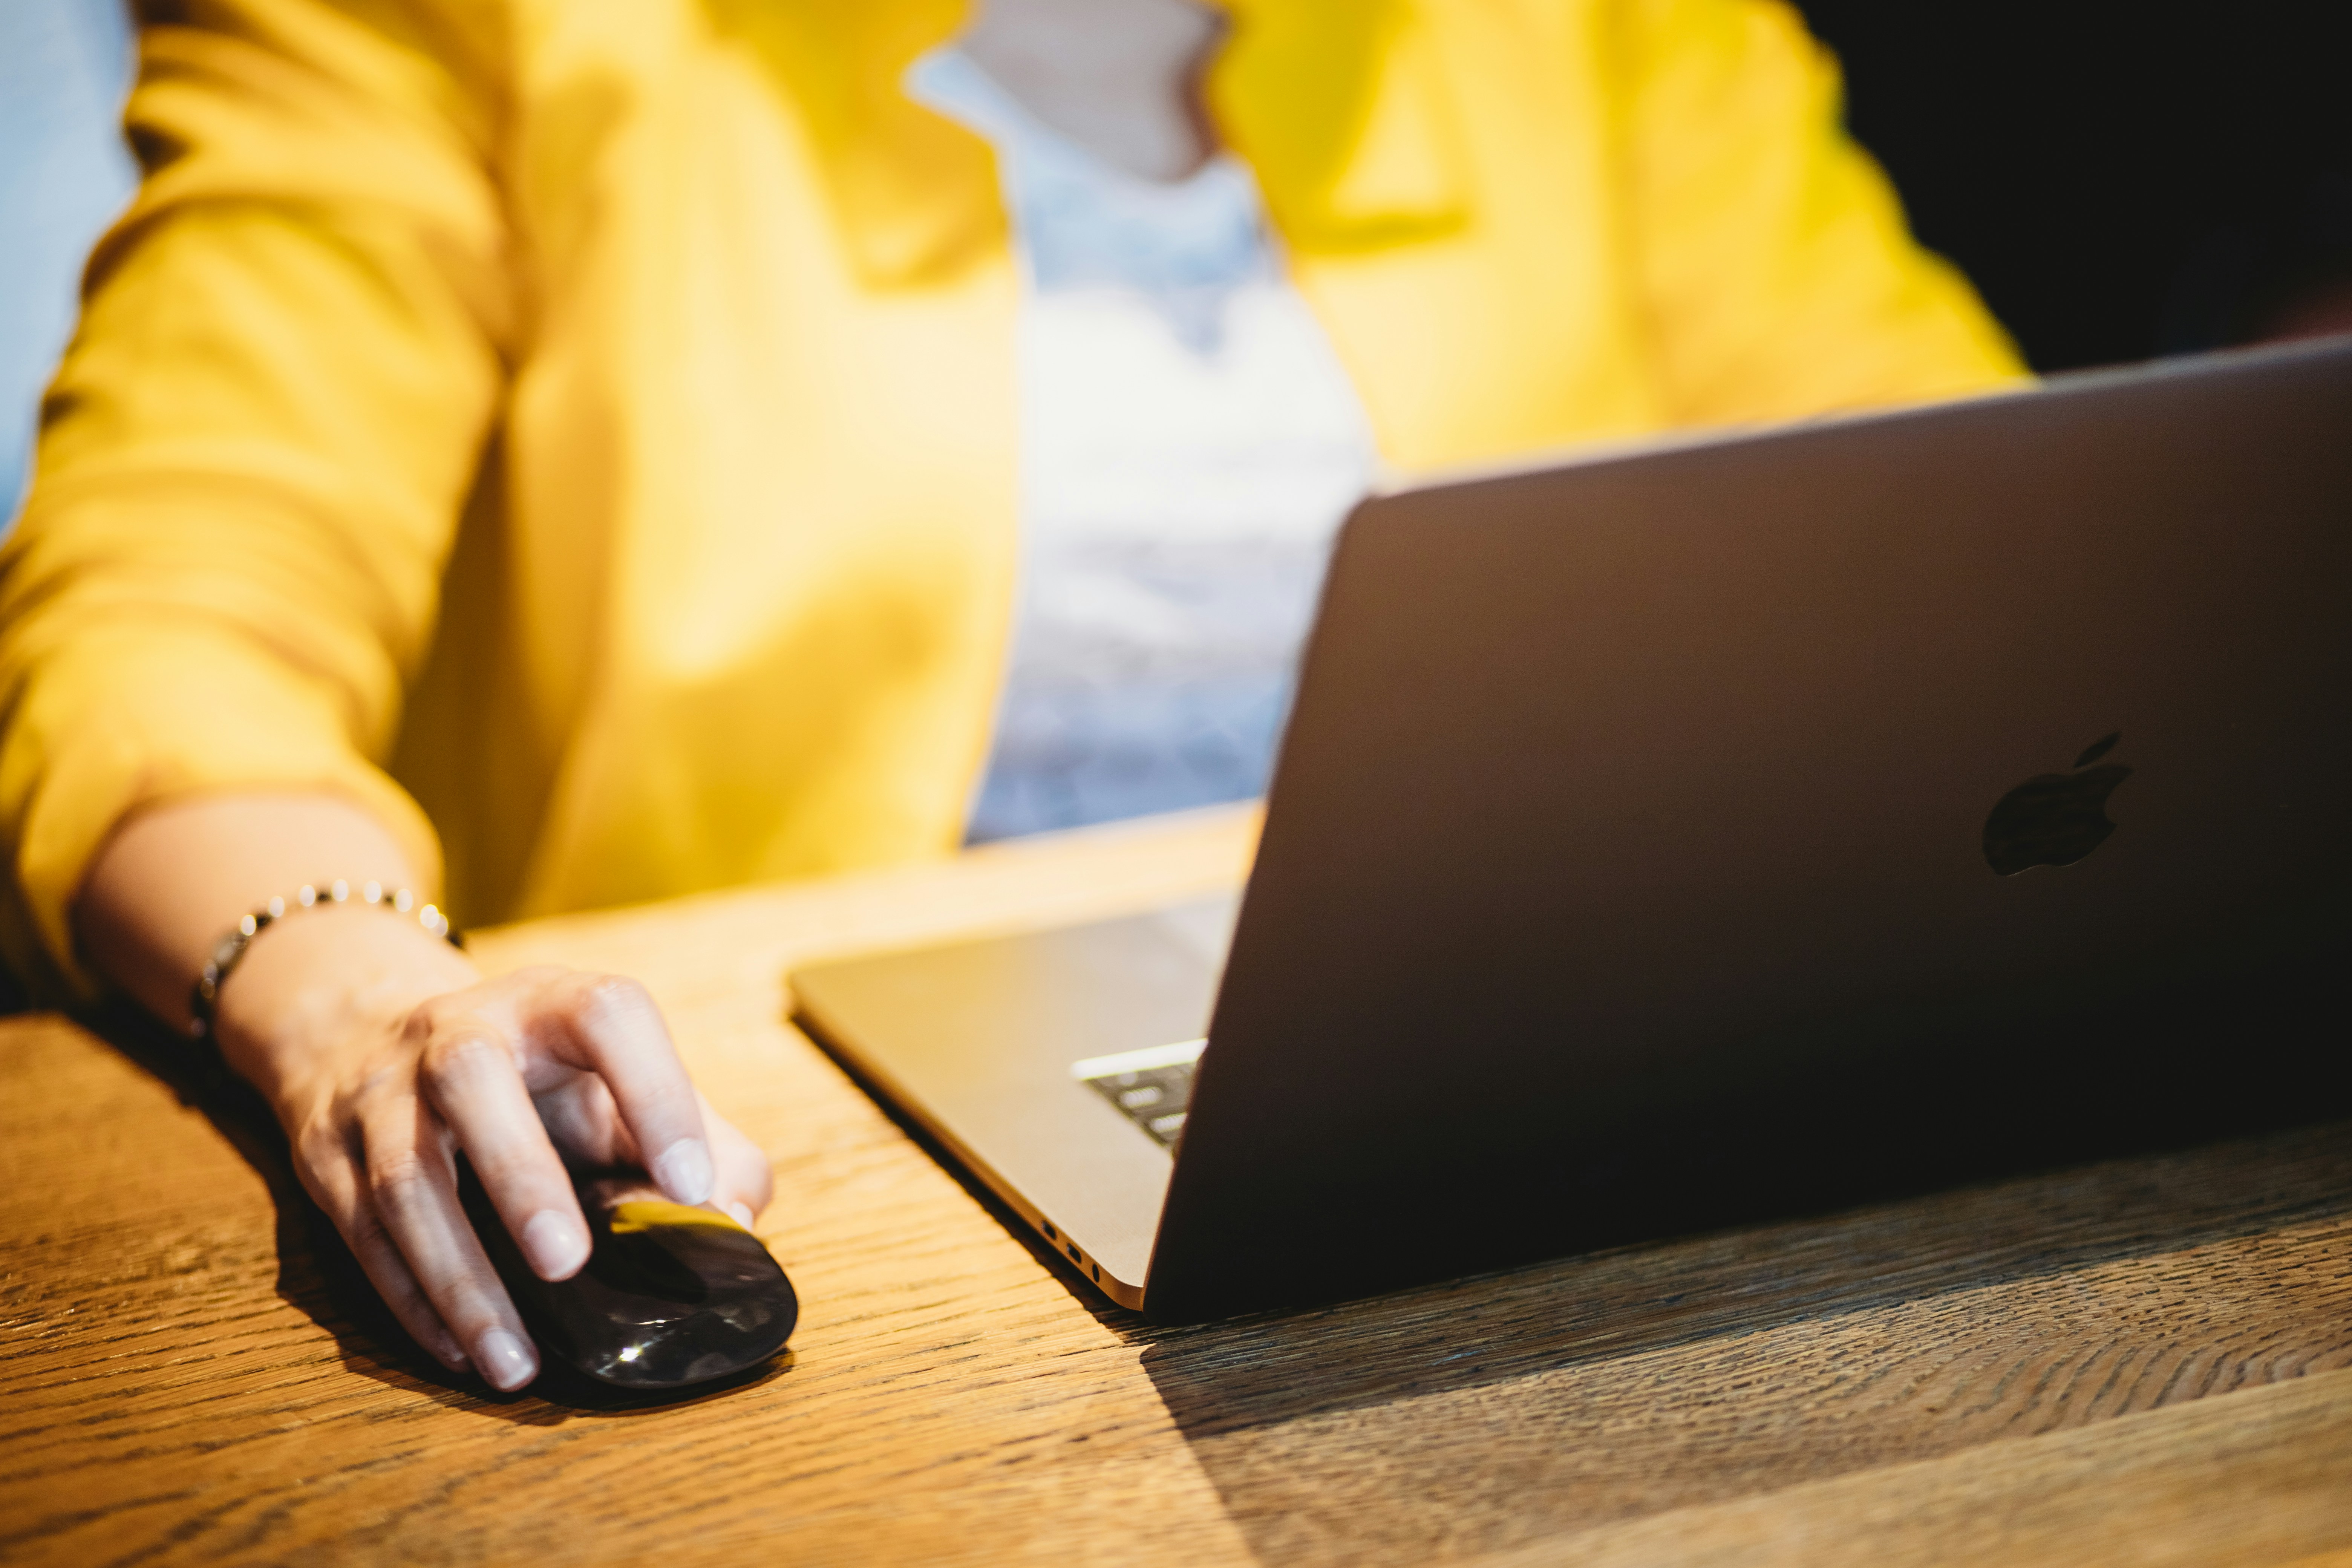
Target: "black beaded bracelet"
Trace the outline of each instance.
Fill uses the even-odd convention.
[[[259,933],[276,921],[323,904],[343,904],[353,900],[350,883],[338,879],[320,887],[305,885],[299,889],[290,906],[286,899],[276,897],[246,916],[218,942],[194,988],[190,1000],[191,1035],[201,1039],[213,1032],[219,990]],[[358,901],[405,915],[413,912],[421,928],[457,947],[463,942],[444,912],[430,902],[417,908],[414,894],[404,888],[387,894],[379,882],[368,881],[358,889]]]

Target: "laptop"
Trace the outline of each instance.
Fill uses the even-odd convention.
[[[1368,499],[1342,529],[1302,667],[1253,869],[1241,896],[1081,927],[812,965],[792,975],[797,1018],[870,1090],[1108,1300],[1169,1322],[1322,1302],[1590,1249],[1703,1231],[2352,1111],[2352,341],[2058,379],[2032,391],[1438,483]]]

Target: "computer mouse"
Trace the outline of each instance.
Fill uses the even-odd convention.
[[[572,1279],[551,1283],[536,1276],[468,1171],[462,1184],[469,1217],[529,1329],[544,1351],[599,1382],[633,1390],[676,1390],[746,1371],[781,1352],[797,1321],[798,1301],[789,1279],[757,1237],[716,1208],[673,1204],[640,1177],[583,1177],[574,1183],[593,1237],[590,1259]]]

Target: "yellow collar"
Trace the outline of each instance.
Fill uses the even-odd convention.
[[[1204,96],[1223,140],[1255,168],[1274,225],[1294,252],[1348,253],[1432,237],[1458,226],[1466,216],[1466,182],[1454,110],[1410,0],[1221,0],[1234,20],[1234,36],[1211,69]],[[875,285],[914,285],[951,274],[1004,244],[1006,225],[991,150],[977,135],[909,100],[903,84],[911,63],[961,32],[969,0],[703,0],[717,37],[752,54],[798,110],[817,151],[860,273]]]

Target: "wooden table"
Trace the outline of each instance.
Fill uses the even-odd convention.
[[[1101,1305],[909,1141],[784,1021],[787,964],[810,956],[1128,910],[1230,884],[1246,863],[1253,819],[1229,811],[976,853],[951,864],[532,924],[478,940],[490,965],[553,961],[635,973],[660,998],[702,1084],[774,1158],[780,1199],[760,1225],[807,1304],[788,1359],[740,1387],[657,1407],[558,1389],[501,1398],[440,1373],[390,1328],[289,1178],[282,1147],[247,1099],[157,1034],[27,1016],[0,1027],[0,1560],[12,1563],[832,1562],[1827,1563],[2352,1563],[2352,1125],[2295,1132],[1812,1221],[1590,1257],[1304,1315],[1164,1331]]]

